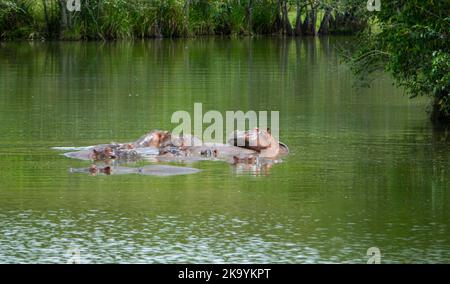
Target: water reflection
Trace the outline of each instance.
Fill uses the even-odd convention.
[[[194,168],[184,167],[165,165],[149,165],[141,167],[134,167],[114,166],[108,165],[100,166],[93,164],[88,168],[70,168],[70,173],[81,173],[88,174],[92,176],[107,175],[105,176],[114,175],[137,174],[139,175],[162,176],[186,175],[198,173],[200,170]]]
[[[67,249],[74,246],[80,248],[82,260],[88,262],[346,262],[366,263],[366,249],[375,246],[381,249],[382,262],[450,262],[449,202],[450,150],[447,130],[433,129],[425,111],[428,101],[423,99],[410,100],[386,78],[380,78],[371,89],[353,89],[355,79],[345,65],[340,64],[336,51],[336,46],[351,43],[351,38],[330,37],[318,39],[224,39],[166,40],[108,43],[0,43],[0,181],[0,262],[66,262]],[[88,168],[87,161],[70,160],[51,149],[55,145],[70,147],[99,144],[112,141],[127,141],[153,128],[172,129],[171,114],[178,109],[192,112],[193,102],[202,102],[205,110],[279,110],[282,141],[289,145],[290,153],[282,163],[270,168],[268,176],[263,168],[255,172],[246,164],[236,167],[213,161],[195,161],[190,164],[174,164],[202,170],[192,175],[178,175],[165,178],[132,174],[91,177],[87,174],[70,174],[66,168]],[[140,168],[147,165],[137,160],[130,168]]]

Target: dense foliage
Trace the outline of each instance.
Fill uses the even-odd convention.
[[[367,15],[360,11],[365,11],[365,1],[345,0],[198,0],[81,0],[81,10],[71,12],[66,9],[67,0],[0,0],[0,39],[22,38],[35,39],[55,38],[64,39],[113,39],[137,37],[180,37],[200,35],[244,35],[259,34],[310,35],[334,33],[354,33],[365,27]]]
[[[375,33],[368,28],[360,39],[358,50],[352,57],[353,66],[356,72],[366,78],[374,71],[381,69],[388,70],[394,77],[397,83],[405,88],[412,97],[423,95],[431,95],[433,99],[433,107],[432,118],[437,121],[450,122],[450,44],[449,39],[450,19],[449,15],[450,7],[450,2],[446,0],[382,0],[381,5],[381,11],[372,13],[373,19],[379,27]]]

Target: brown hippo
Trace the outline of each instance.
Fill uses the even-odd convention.
[[[166,146],[171,144],[171,140],[172,138],[171,133],[168,131],[154,130],[140,137],[139,139],[132,143],[133,144],[135,148],[152,147],[158,148]]]
[[[271,134],[270,129],[262,130],[256,129],[246,131],[234,131],[227,144],[213,143],[203,142],[195,136],[189,135],[174,135],[168,131],[154,130],[142,136],[134,142],[105,144],[93,146],[74,148],[55,148],[62,150],[78,150],[64,154],[68,157],[94,161],[102,161],[109,166],[140,160],[171,162],[194,162],[203,160],[218,161],[224,161],[234,165],[248,165],[248,168],[256,169],[269,168],[274,164],[281,161],[279,158],[289,153],[289,149],[285,144],[278,141]],[[99,169],[94,165],[88,170],[92,174],[102,173],[107,175],[111,174],[111,168],[106,167]]]
[[[259,153],[259,157],[272,158],[276,157],[280,155],[284,155],[288,154],[289,150],[287,146],[283,143],[276,140],[272,135],[269,128],[262,131],[257,128],[247,131],[236,131],[232,133],[230,140],[229,138],[228,143],[235,146],[253,150]]]
[[[101,145],[100,147],[96,146],[92,149],[89,155],[89,159],[96,161],[106,161],[118,159],[122,160],[131,161],[137,160],[139,157],[138,153],[134,149],[134,145],[129,143],[123,144],[114,143],[103,147]]]

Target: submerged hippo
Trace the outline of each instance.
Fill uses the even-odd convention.
[[[134,142],[102,144],[100,145],[76,148],[54,148],[62,150],[77,150],[64,154],[68,157],[92,161],[95,163],[86,171],[92,174],[102,173],[109,175],[114,169],[114,165],[127,163],[140,160],[144,160],[156,162],[193,162],[205,160],[214,161],[224,161],[234,165],[240,165],[246,168],[268,169],[274,164],[280,162],[282,157],[289,153],[289,149],[285,144],[278,141],[271,135],[270,129],[261,130],[257,129],[246,131],[237,131],[233,132],[227,144],[213,143],[206,143],[194,136],[188,135],[178,136],[174,135],[168,131],[154,130],[142,136]],[[96,161],[105,163],[107,167],[99,169],[95,165]],[[116,171],[114,172],[119,173],[129,173],[129,169]]]

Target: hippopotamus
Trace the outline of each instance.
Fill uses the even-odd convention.
[[[287,145],[281,142],[276,140],[272,135],[269,128],[263,130],[255,129],[247,131],[234,131],[228,141],[229,144],[234,146],[241,147],[255,151],[261,157],[269,158],[273,158],[279,156],[287,155],[289,152]]]
[[[142,160],[154,162],[195,162],[204,160],[215,161],[224,161],[234,165],[245,165],[245,168],[263,168],[268,169],[274,164],[279,163],[282,157],[289,153],[288,147],[283,143],[276,140],[271,134],[270,129],[260,130],[257,128],[246,131],[234,131],[230,136],[226,144],[202,142],[199,138],[187,134],[180,136],[174,135],[168,131],[158,130],[154,130],[142,136],[134,142],[103,144],[99,145],[75,148],[69,148],[55,147],[55,149],[64,150],[77,150],[64,155],[68,157],[94,161],[94,164],[86,171],[92,174],[102,173],[109,175],[112,170],[111,166]],[[96,162],[104,162],[108,167],[100,168],[95,167]],[[113,172],[120,173],[129,173],[129,169],[122,169],[118,168]]]

